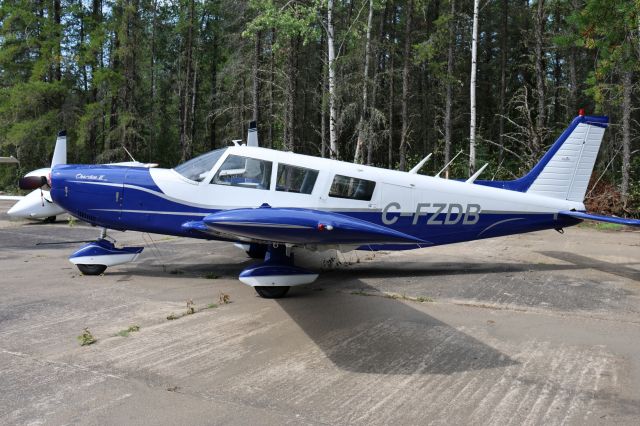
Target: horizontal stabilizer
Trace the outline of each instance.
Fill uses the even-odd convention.
[[[584,212],[574,211],[562,211],[558,214],[565,216],[569,216],[575,218],[586,220],[590,220],[617,224],[631,226],[640,226],[640,220],[615,217],[600,215],[592,214]]]
[[[429,243],[412,236],[384,226],[336,213],[306,209],[260,207],[255,209],[240,209],[223,211],[206,216],[203,221],[210,230],[221,234],[255,240],[297,244],[364,244],[387,243]]]

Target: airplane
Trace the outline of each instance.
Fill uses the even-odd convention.
[[[50,176],[23,178],[21,188],[50,187],[52,199],[72,215],[103,229],[99,238],[76,251],[68,258],[86,275],[101,275],[107,267],[136,260],[143,247],[117,247],[106,235],[106,229],[136,231],[229,242],[243,245],[251,257],[264,258],[263,262],[244,269],[239,276],[240,281],[251,286],[264,298],[284,297],[291,286],[312,283],[319,274],[295,265],[292,249],[323,250],[406,250],[550,229],[562,231],[587,219],[640,227],[640,221],[587,213],[583,201],[608,121],[608,117],[588,116],[581,112],[526,176],[510,181],[477,180],[478,172],[465,181],[451,180],[408,172],[392,170],[258,147],[256,133],[243,145],[237,144],[209,152],[170,169],[99,165],[55,165]]]

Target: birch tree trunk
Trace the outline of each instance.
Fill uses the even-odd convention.
[[[388,166],[390,169],[393,168],[393,146],[394,124],[394,81],[394,56],[392,53],[390,56],[389,83],[389,110],[388,112],[389,116],[388,120],[389,124],[388,149]]]
[[[445,135],[444,158],[444,164],[446,165],[450,162],[451,142],[452,118],[453,90],[453,86],[452,81],[454,69],[454,53],[455,35],[454,31],[455,19],[455,0],[450,0],[450,20],[448,26],[449,35],[447,59],[447,72],[446,95],[445,108],[444,127]],[[449,178],[449,168],[447,165],[445,172],[445,177]]]
[[[399,160],[399,170],[404,171],[406,167],[406,152],[408,143],[409,129],[408,103],[409,91],[409,73],[411,46],[411,21],[413,9],[413,1],[409,0],[406,6],[405,17],[405,37],[404,52],[402,96],[402,104],[401,108],[402,120],[402,128],[400,145],[399,150],[400,157]]]
[[[371,106],[372,110],[376,108],[377,100],[377,91],[379,87],[378,80],[379,76],[384,74],[386,66],[386,57],[383,51],[383,45],[385,38],[385,22],[386,24],[389,8],[389,3],[386,3],[383,15],[380,20],[378,47],[373,50],[374,64],[374,73],[372,77],[372,83]],[[373,162],[374,146],[374,138],[370,137],[367,141],[367,165],[371,165]]]
[[[271,29],[270,48],[270,58],[269,81],[269,111],[267,141],[267,148],[273,148],[274,120],[274,98],[275,76],[275,57],[274,48],[275,42],[276,32],[274,28]]]
[[[329,102],[329,133],[330,137],[329,152],[330,158],[337,159],[339,155],[337,143],[337,116],[335,94],[335,86],[336,82],[335,71],[335,59],[334,36],[334,28],[332,19],[333,11],[333,0],[328,0],[327,23],[328,68]]]
[[[289,44],[289,49],[287,63],[287,76],[285,100],[285,112],[284,135],[284,147],[285,151],[295,152],[295,124],[296,110],[295,106],[297,86],[297,61],[299,37],[291,37]]]
[[[501,54],[500,58],[501,80],[499,106],[499,127],[498,125],[500,152],[500,160],[502,160],[504,153],[504,119],[506,103],[506,72],[507,52],[508,28],[508,12],[509,0],[502,0],[502,16],[500,40],[500,48]]]
[[[252,120],[258,123],[260,116],[259,112],[260,96],[259,71],[260,56],[261,48],[261,36],[260,32],[258,32],[255,39],[254,46],[254,55],[252,69],[253,86],[252,87]]]
[[[535,64],[536,78],[537,106],[536,129],[534,139],[533,154],[537,157],[540,153],[543,142],[542,139],[542,132],[546,122],[545,97],[545,74],[543,44],[544,28],[545,24],[544,7],[544,0],[538,0],[535,23]]]
[[[370,49],[371,31],[373,15],[373,0],[369,0],[369,10],[365,46],[365,58],[362,89],[362,108],[358,128],[358,135],[354,158],[354,162],[360,164],[363,162],[363,154],[364,138],[366,133],[365,128],[367,125],[368,107],[367,103],[368,87],[368,74],[370,58]]]
[[[625,71],[622,77],[623,89],[623,113],[622,122],[623,132],[622,145],[623,155],[621,191],[623,200],[625,207],[628,199],[629,191],[630,158],[631,138],[631,101],[633,85],[632,84],[632,71]]]
[[[478,20],[479,10],[479,0],[474,0],[473,22],[472,37],[472,55],[471,66],[470,89],[470,135],[469,158],[469,175],[471,175],[475,172],[476,156],[476,91],[477,57]]]
[[[54,0],[53,5],[54,35],[56,38],[56,44],[54,52],[55,70],[55,75],[54,73],[55,80],[60,81],[62,76],[61,72],[62,50],[62,46],[63,40],[62,40],[61,17],[61,0]]]

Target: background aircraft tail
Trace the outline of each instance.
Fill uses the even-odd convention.
[[[580,115],[574,119],[568,128],[564,131],[553,145],[527,175],[512,181],[477,181],[474,183],[566,200],[580,202],[584,200],[587,188],[608,122],[608,117]]]
[[[63,164],[67,164],[67,142],[66,131],[59,132],[57,137],[51,164],[51,169],[56,165]]]

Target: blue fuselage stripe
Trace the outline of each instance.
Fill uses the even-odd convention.
[[[51,195],[57,203],[77,217],[96,225],[113,229],[138,231],[207,239],[222,239],[192,228],[181,226],[190,221],[201,221],[205,216],[222,210],[190,206],[171,200],[155,185],[148,170],[112,169],[108,173],[109,185],[99,182],[95,186],[89,182],[75,182],[68,177],[57,184],[56,179],[64,179],[54,174]],[[416,222],[413,213],[388,212],[385,216],[387,223],[383,223],[383,213],[379,211],[339,211],[344,215],[387,227],[435,245],[439,245],[541,230],[566,227],[580,223],[580,219],[549,213],[495,212],[480,212],[477,222],[469,224],[461,220],[453,224],[445,224],[446,214],[423,213]],[[261,227],[260,233],[277,241],[279,232],[278,227]],[[331,244],[331,233],[326,233],[326,243]],[[248,222],[242,226],[246,228],[253,226]],[[130,174],[135,175],[132,183]],[[396,221],[389,225],[389,220]]]

